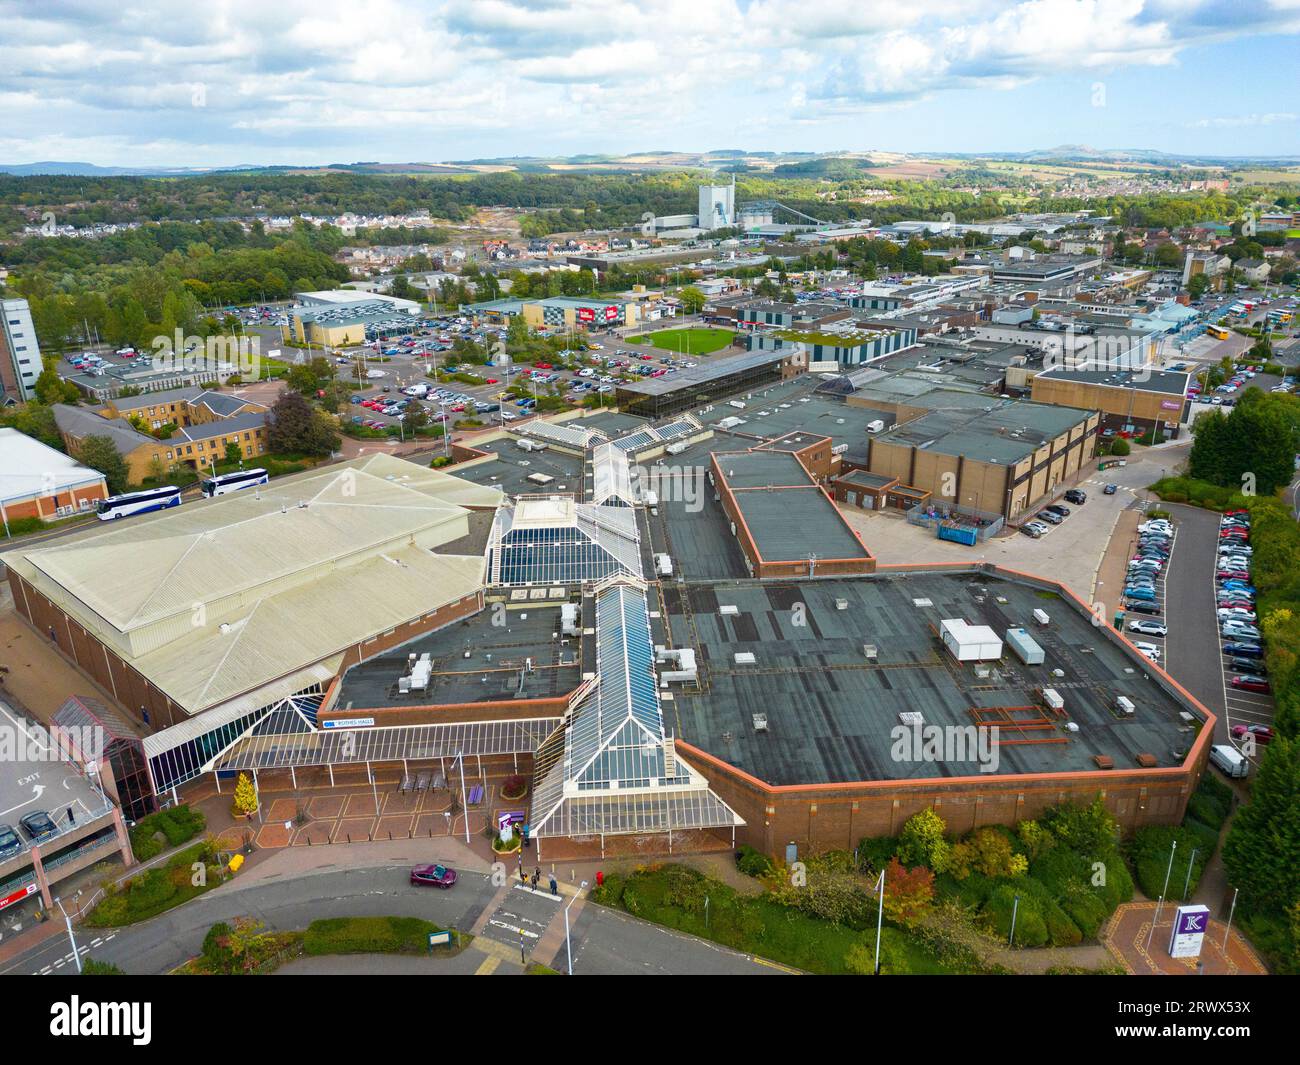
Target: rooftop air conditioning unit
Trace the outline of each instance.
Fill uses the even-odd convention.
[[[756,713],[752,715],[753,728],[755,732],[768,732],[768,722],[767,715],[762,713]]]

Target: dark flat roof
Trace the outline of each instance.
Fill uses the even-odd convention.
[[[819,559],[863,559],[871,557],[854,534],[833,502],[815,484],[803,487],[757,488],[736,492],[734,497],[761,557],[764,562],[801,561],[814,555]]]
[[[545,698],[565,694],[581,684],[580,638],[553,639],[560,630],[560,609],[557,605],[536,606],[510,604],[504,626],[494,625],[491,608],[352,667],[343,676],[337,702],[339,710],[486,702],[509,699]],[[431,653],[433,669],[431,681],[426,692],[399,694],[398,679],[408,673],[408,653]],[[533,672],[526,672],[526,660],[532,659]]]
[[[891,753],[900,712],[920,712],[926,725],[972,725],[972,709],[1035,705],[1040,687],[1056,687],[1078,732],[1065,730],[1066,719],[1052,718],[1049,730],[1029,734],[1064,742],[1015,745],[1016,731],[1002,725],[996,774],[1097,771],[1093,756],[1109,755],[1117,769],[1137,769],[1136,755],[1149,752],[1161,768],[1179,765],[1196,737],[1178,715],[1193,709],[1106,628],[1097,627],[1081,606],[1026,581],[984,573],[917,570],[853,578],[789,581],[757,580],[663,585],[666,646],[694,646],[700,674],[698,686],[672,685],[673,699],[664,702],[665,722],[685,741],[773,785],[979,776],[976,762],[897,760]],[[946,617],[991,626],[1001,639],[1011,626],[1025,626],[1046,653],[1043,666],[1025,666],[1009,650],[981,677],[971,663],[956,664],[931,629]],[[1118,695],[1130,697],[1138,710],[1127,717],[1112,708]],[[1036,626],[1031,615],[1037,607],[1049,613],[1049,627]],[[755,731],[752,714],[767,714],[767,732]],[[754,664],[735,663],[737,652],[753,653]],[[866,643],[878,649],[874,662],[863,651]]]
[[[616,390],[646,395],[660,395],[694,387],[710,384],[726,377],[758,367],[783,361],[790,353],[781,351],[754,351],[697,364],[694,368],[681,369],[660,377],[631,382],[619,382]]]
[[[1040,377],[1064,381],[1073,380],[1090,384],[1107,385],[1119,388],[1134,388],[1138,390],[1181,396],[1185,396],[1191,373],[1187,372],[1148,369],[1142,370],[1083,370],[1061,367],[1039,373]]]

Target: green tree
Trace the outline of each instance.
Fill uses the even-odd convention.
[[[57,403],[76,404],[79,400],[81,394],[75,386],[58,376],[55,359],[43,359],[43,371],[38,377],[33,390],[38,402],[48,405]]]
[[[916,813],[906,821],[900,834],[897,855],[898,860],[909,866],[923,865],[936,872],[942,872],[946,866],[949,846],[944,836],[946,825],[940,816],[930,808]]]
[[[685,314],[698,314],[706,302],[706,298],[703,292],[697,287],[693,285],[689,285],[682,288],[678,293]]]
[[[129,481],[129,469],[124,459],[117,449],[111,438],[101,435],[88,435],[81,440],[76,456],[82,464],[104,474],[110,494],[117,494],[127,490]]]
[[[1280,735],[1263,749],[1263,756],[1251,788],[1250,800],[1236,815],[1224,844],[1223,859],[1231,885],[1240,889],[1247,906],[1280,914],[1300,902],[1300,864],[1294,860],[1300,852],[1300,744]]]
[[[333,421],[327,415],[311,406],[299,391],[285,390],[271,409],[268,420],[268,441],[273,452],[289,452],[317,456],[325,456],[338,449],[341,438]]]

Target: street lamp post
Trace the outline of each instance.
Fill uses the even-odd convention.
[[[71,920],[59,897],[55,900],[64,916],[68,934],[76,967],[79,974],[82,972],[82,964],[78,947],[76,942]]]
[[[580,896],[582,890],[586,888],[588,882],[584,880],[580,884],[579,890],[567,904],[564,908],[564,916],[567,968],[568,975],[573,976],[570,928],[569,909]]]

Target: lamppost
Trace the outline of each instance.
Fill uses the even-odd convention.
[[[54,900],[58,905],[64,917],[75,963],[79,974],[82,972],[82,965],[79,950],[76,941],[71,920],[59,897]]]
[[[566,944],[567,970],[568,975],[573,976],[570,930],[569,909],[580,896],[581,891],[587,887],[588,882],[584,880],[580,884],[578,891],[564,908],[565,940]]]

